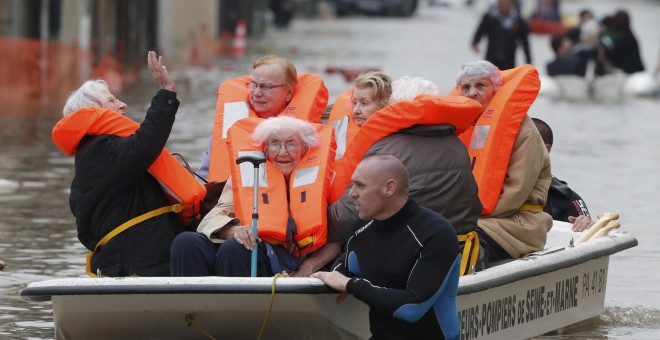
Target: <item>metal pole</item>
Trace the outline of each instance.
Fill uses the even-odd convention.
[[[258,238],[258,200],[259,178],[259,165],[266,162],[265,157],[261,157],[252,155],[248,155],[244,156],[241,156],[236,159],[236,163],[240,164],[246,161],[252,163],[254,168],[253,189],[253,201],[252,224],[252,229],[255,240],[259,239]],[[257,250],[258,246],[257,245],[252,249],[251,258],[251,277],[257,277]]]
[[[253,234],[256,242],[258,236],[258,212],[257,208],[258,200],[259,164],[254,169],[254,181],[253,200],[252,227]],[[252,248],[251,257],[251,277],[257,277],[257,250],[258,246],[256,245]]]

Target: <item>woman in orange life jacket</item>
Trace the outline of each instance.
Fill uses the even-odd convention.
[[[153,98],[144,120],[136,132],[126,137],[110,134],[85,134],[75,148],[75,176],[71,186],[70,207],[76,219],[79,240],[91,251],[99,240],[121,224],[137,216],[171,204],[154,176],[147,170],[162,152],[171,131],[179,104],[176,97],[175,86],[160,58],[152,50],[148,55],[149,70],[161,89]],[[91,260],[91,269],[93,273],[101,271],[104,276],[169,276],[169,250],[171,241],[184,229],[175,214],[163,214],[148,219],[126,230],[97,250]],[[64,118],[73,117],[80,108],[99,107],[123,114],[127,106],[109,92],[107,84],[101,80],[86,82],[69,97],[63,109]],[[54,131],[53,140],[56,142],[72,138],[70,133],[59,134]]]
[[[250,201],[247,205],[251,208],[252,195],[240,192],[247,186],[242,185],[241,167],[237,165],[232,171],[232,177],[227,181],[217,205],[203,219],[196,232],[185,232],[178,236],[172,244],[171,272],[173,276],[250,276],[251,249],[258,246],[258,276],[270,276],[284,271],[291,273],[297,269],[301,261],[305,258],[306,252],[291,252],[291,248],[268,239],[258,243],[249,223],[250,215],[242,214],[246,197]],[[300,234],[305,226],[299,225],[296,214],[309,213],[295,208],[293,191],[296,186],[296,179],[292,178],[292,174],[297,176],[299,164],[312,162],[309,155],[313,155],[325,145],[313,125],[305,121],[291,117],[281,116],[263,120],[248,118],[236,123],[229,132],[232,137],[232,144],[239,142],[240,137],[233,135],[234,130],[255,120],[260,121],[250,136],[253,146],[260,148],[266,156],[267,181],[268,190],[275,190],[275,172],[271,172],[273,166],[285,178],[286,197],[274,199],[273,191],[268,191],[268,198],[264,198],[266,190],[259,195],[259,234],[262,241],[262,227],[273,229],[279,228],[282,234],[294,224]],[[281,227],[267,225],[266,220],[273,215],[282,215],[280,210],[289,210]],[[318,216],[314,217],[323,231],[323,242],[325,242],[325,218],[326,206],[318,209]],[[276,206],[275,214],[269,214],[262,211],[267,205]],[[321,126],[326,129],[328,140],[332,139],[331,127]],[[325,162],[334,159],[334,152],[327,152]],[[327,183],[329,180],[331,171],[327,170]],[[311,195],[307,195],[307,201],[315,199]],[[266,184],[260,179],[260,187]],[[237,150],[230,150],[233,156]],[[312,159],[322,158],[321,154]],[[286,206],[282,200],[289,202]],[[237,193],[244,198],[236,197]]]
[[[486,175],[485,180],[475,172],[475,178],[479,187],[479,195],[487,213],[483,212],[478,221],[477,231],[486,268],[498,261],[514,258],[543,249],[548,232],[552,226],[552,218],[543,209],[551,180],[549,156],[539,133],[526,111],[506,116],[515,109],[509,105],[514,101],[497,95],[504,85],[502,74],[496,66],[486,60],[480,60],[463,64],[456,81],[457,90],[463,96],[477,101],[483,105],[482,113],[474,124],[474,130],[468,130],[460,137],[468,142],[471,158],[476,144],[484,144],[483,148],[477,148],[486,158],[496,153],[494,149],[504,144],[504,140],[492,141],[493,127],[487,130],[481,128],[492,122],[509,125],[517,132],[515,136],[507,136],[511,150],[508,165],[498,167],[505,173],[503,182],[496,187],[485,185],[495,181],[487,180],[500,170],[492,168],[482,170]],[[484,196],[495,196],[496,202],[493,207],[488,208],[488,203],[484,201]],[[536,96],[526,95],[522,100],[530,104]],[[474,172],[479,167],[480,159],[476,157]],[[478,134],[477,129],[486,132],[490,131],[490,135]],[[534,87],[523,81],[520,86]],[[532,79],[538,80],[538,73],[533,72],[537,77]],[[496,162],[501,162],[499,155]],[[511,123],[517,118],[517,123]]]
[[[366,120],[370,117],[377,111],[381,109],[387,105],[392,91],[392,78],[381,72],[371,71],[359,76],[355,81],[351,98],[352,108],[352,119],[359,128],[366,122]]]
[[[366,121],[370,117],[376,112],[386,106],[392,92],[392,78],[382,72],[372,71],[360,75],[354,82],[353,87],[343,92],[336,100],[332,107],[328,121],[331,126],[335,129],[335,138],[337,143],[336,160],[336,164],[340,161],[355,135],[359,129]]]
[[[345,151],[350,145],[351,141],[359,129],[374,113],[388,105],[389,100],[392,93],[392,78],[384,73],[375,71],[370,71],[357,77],[350,92],[350,101],[335,104],[331,118],[336,114],[339,118],[329,123],[335,130],[335,137],[337,144],[335,167],[340,162]],[[323,268],[338,255],[341,246],[341,242],[332,242],[323,247],[301,263],[300,267],[292,276],[306,277]]]

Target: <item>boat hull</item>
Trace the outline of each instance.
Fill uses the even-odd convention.
[[[337,294],[315,278],[278,278],[275,283],[274,301],[271,305],[274,278],[236,278],[214,277],[180,278],[84,278],[51,280],[32,283],[20,293],[23,297],[33,300],[52,300],[56,337],[60,339],[77,339],[81,338],[114,339],[172,338],[205,339],[207,333],[219,338],[242,339],[256,339],[271,308],[263,338],[311,339],[369,339],[368,307],[352,296],[340,304],[334,303]],[[512,261],[460,279],[457,300],[462,339],[504,339],[533,337],[597,316],[603,312],[610,255],[637,245],[637,239],[624,232],[616,232],[572,247],[569,240],[578,236],[570,231],[570,225],[555,223],[547,243],[554,246],[526,258]]]
[[[208,339],[204,331],[218,339],[257,339],[269,305],[270,295],[249,293],[234,294],[214,293],[202,294],[144,294],[76,296],[54,296],[52,300],[56,333],[56,339],[150,339],[154,338],[181,339]],[[321,303],[334,303],[335,294],[277,294],[263,337],[269,339],[284,337],[288,339],[356,339],[360,337],[346,333],[331,323],[314,307]],[[368,319],[365,314],[362,322],[368,327]],[[368,328],[364,329],[368,337]]]
[[[534,337],[600,315],[604,310],[604,304],[609,257],[602,258],[548,273],[531,277],[482,291],[460,295],[457,302],[461,324],[461,339],[509,339]]]

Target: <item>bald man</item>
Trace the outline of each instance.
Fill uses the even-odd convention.
[[[389,155],[375,155],[362,159],[351,178],[353,185],[348,194],[357,207],[359,219],[350,229],[345,255],[340,257],[340,263],[330,272],[318,272],[311,275],[342,293],[337,301],[341,302],[348,292],[370,306],[369,316],[372,339],[446,339],[434,311],[431,307],[416,323],[401,320],[401,306],[420,304],[431,299],[441,286],[459,252],[459,247],[455,230],[443,216],[419,205],[408,198],[408,174],[405,166],[396,157]],[[451,318],[458,317],[456,313],[449,313]]]

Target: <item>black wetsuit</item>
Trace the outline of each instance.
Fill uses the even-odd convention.
[[[347,291],[370,306],[369,316],[372,339],[445,339],[432,308],[415,324],[394,317],[394,313],[401,307],[407,304],[417,304],[430,299],[439,289],[459,252],[459,248],[456,233],[451,225],[444,217],[409,200],[401,210],[385,221],[358,221],[352,226],[349,240],[346,245],[346,254],[334,269],[352,278],[347,285]],[[351,252],[357,257],[358,268],[349,259]]]
[[[560,180],[553,176],[548,195],[544,211],[553,216],[553,220],[563,221],[568,222],[568,216],[572,216],[577,217],[581,215],[585,215],[591,217],[587,207],[585,203],[580,196],[569,188],[566,182]]]

